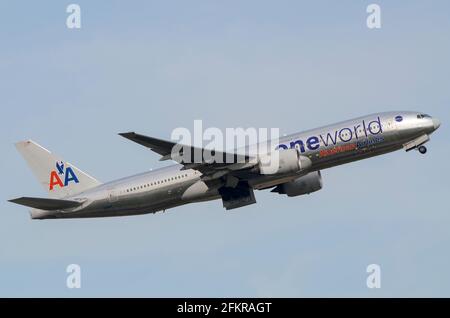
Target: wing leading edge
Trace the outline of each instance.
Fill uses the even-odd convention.
[[[171,159],[183,165],[185,169],[195,169],[207,173],[212,171],[217,172],[217,170],[238,170],[254,166],[256,162],[252,156],[235,153],[224,152],[180,144],[174,142],[168,141],[131,132],[121,133],[119,135],[146,147],[162,156],[159,161],[162,161]],[[206,150],[216,158],[222,159],[211,162],[205,161],[203,154]],[[191,155],[185,163],[183,160],[182,155],[185,150],[189,151]],[[202,154],[199,160],[194,160],[196,152]],[[227,173],[222,171],[222,175]]]

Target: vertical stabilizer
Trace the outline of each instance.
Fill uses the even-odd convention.
[[[99,181],[80,170],[71,164],[56,156],[46,149],[31,140],[16,143],[16,147],[28,164],[40,183],[49,194],[50,198],[62,198],[74,195],[95,187],[101,184]]]

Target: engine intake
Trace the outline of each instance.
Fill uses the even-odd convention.
[[[309,172],[307,175],[298,178],[298,179],[276,186],[271,192],[276,192],[280,194],[285,194],[290,197],[302,195],[311,193],[317,191],[321,189],[323,185],[320,171]]]

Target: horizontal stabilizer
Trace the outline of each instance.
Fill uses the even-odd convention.
[[[80,206],[82,202],[70,200],[53,199],[43,198],[22,197],[16,199],[8,200],[10,202],[26,206],[33,208],[45,210],[61,210],[73,208]]]

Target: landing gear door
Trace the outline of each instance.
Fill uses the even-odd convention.
[[[256,203],[256,199],[255,198],[253,189],[249,187],[247,183],[239,183],[235,188],[227,187],[223,187],[219,189],[219,193],[222,197],[223,207],[227,210],[229,210],[245,206]]]

